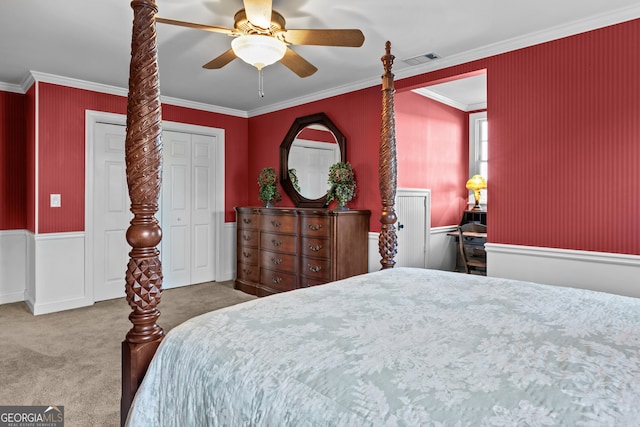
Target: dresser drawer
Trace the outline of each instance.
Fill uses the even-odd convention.
[[[317,278],[313,277],[301,276],[300,281],[300,287],[310,287],[327,283],[329,282],[329,280],[324,278]]]
[[[328,237],[330,233],[330,219],[325,216],[301,216],[301,231],[303,235],[307,236],[324,237]]]
[[[237,228],[250,229],[257,230],[259,223],[257,214],[252,212],[251,213],[247,212],[237,212]]]
[[[238,229],[238,244],[244,246],[257,247],[259,242],[258,235],[258,231],[250,229]]]
[[[260,273],[260,283],[265,286],[278,291],[288,291],[293,290],[297,288],[297,282],[295,274],[290,274],[277,271],[270,270],[265,268],[261,268]]]
[[[311,237],[302,237],[302,254],[304,255],[317,257],[324,258],[329,258],[330,254],[330,243],[328,239],[319,238]]]
[[[289,233],[297,233],[297,217],[294,215],[274,215],[264,214],[260,216],[260,229],[266,232]]]
[[[259,279],[259,268],[257,265],[253,265],[244,263],[238,263],[237,280],[242,280],[253,283],[257,283]]]
[[[239,246],[237,250],[237,259],[239,263],[258,265],[258,249],[251,247]]]
[[[260,265],[273,270],[287,271],[290,272],[295,273],[297,269],[296,264],[297,259],[296,255],[279,253],[280,252],[262,251],[261,254],[261,261]]]
[[[293,254],[297,253],[297,247],[296,242],[297,240],[295,235],[285,235],[273,233],[261,233],[260,248],[283,253],[288,253]]]
[[[303,257],[301,264],[301,274],[310,278],[321,279],[328,279],[331,277],[331,273],[330,268],[331,264],[329,259],[324,259],[307,257]]]

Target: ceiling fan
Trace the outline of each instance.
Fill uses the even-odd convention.
[[[202,66],[207,69],[220,69],[238,57],[260,70],[264,67],[279,61],[285,66],[301,77],[308,77],[316,72],[317,68],[289,47],[288,45],[306,45],[360,47],[364,41],[364,34],[359,29],[286,29],[284,16],[272,9],[272,0],[243,0],[244,8],[238,11],[234,17],[234,28],[219,27],[156,17],[156,22],[198,29],[212,32],[225,34],[234,38],[231,44],[231,48]]]

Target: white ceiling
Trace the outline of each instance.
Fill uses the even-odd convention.
[[[640,4],[635,0],[542,0],[523,2],[508,0],[406,0],[393,2],[382,0],[273,0],[273,8],[283,14],[290,29],[360,28],[366,36],[362,48],[294,46],[294,50],[319,68],[318,72],[303,80],[278,63],[264,69],[264,98],[258,97],[258,72],[238,58],[221,70],[205,70],[202,65],[229,48],[231,39],[224,35],[163,24],[157,24],[160,84],[162,96],[217,106],[250,116],[353,90],[380,84],[385,41],[391,41],[396,79],[405,77],[599,27],[640,17]],[[127,0],[1,0],[0,8],[0,89],[20,91],[31,72],[49,78],[55,76],[127,89],[133,12]],[[232,27],[234,13],[242,7],[242,0],[157,0],[159,16],[205,24]],[[410,66],[403,60],[430,52],[438,54],[440,58],[421,65]]]
[[[414,92],[446,104],[463,111],[469,111],[486,109],[487,90],[485,73],[471,77],[463,78],[439,84],[413,90]]]

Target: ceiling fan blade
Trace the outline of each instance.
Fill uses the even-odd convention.
[[[287,47],[284,57],[280,61],[281,63],[302,78],[307,77],[313,74],[317,71],[317,68],[302,57],[293,50]]]
[[[190,28],[197,29],[229,35],[231,35],[234,30],[229,28],[206,25],[188,22],[170,19],[158,17],[155,17],[156,22],[173,25],[181,26]]]
[[[263,29],[269,29],[271,25],[272,7],[272,0],[244,0],[245,13],[250,23]]]
[[[203,66],[203,68],[208,69],[219,69],[223,67],[229,63],[233,60],[237,58],[237,57],[231,48],[225,52],[212,60]]]
[[[293,30],[289,29],[280,33],[286,43],[297,45],[311,45],[334,46],[359,47],[364,43],[364,34],[359,29],[295,29]]]

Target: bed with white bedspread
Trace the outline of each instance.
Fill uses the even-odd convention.
[[[131,426],[468,426],[628,426],[640,424],[640,299],[590,291],[424,269],[398,268],[375,272],[316,287],[279,294],[214,311],[186,322],[169,332],[155,356],[134,401],[127,423]]]

